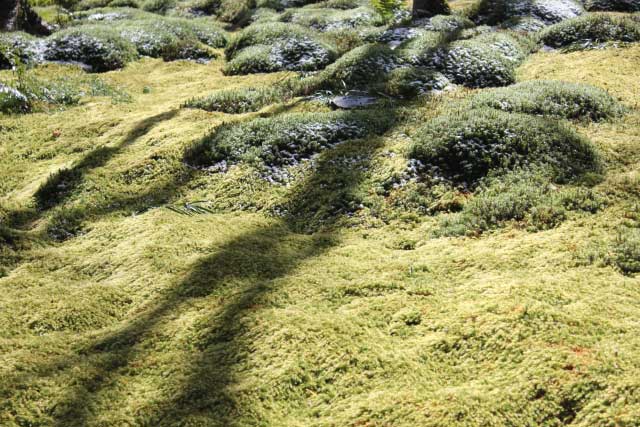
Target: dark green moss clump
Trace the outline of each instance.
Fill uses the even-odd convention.
[[[565,21],[547,28],[542,31],[540,38],[547,45],[554,47],[560,47],[580,45],[587,47],[594,43],[598,43],[615,41],[624,42],[635,42],[640,41],[640,23],[628,16],[615,16],[599,14],[592,14],[571,20]]]
[[[455,112],[435,118],[417,132],[414,138],[414,143],[410,151],[410,157],[418,162],[418,168],[421,173],[448,180],[461,185],[472,186],[489,174],[534,165],[549,167],[553,171],[554,179],[562,181],[584,173],[599,169],[599,157],[594,146],[590,142],[567,126],[554,120],[487,109],[479,109],[469,111]]]
[[[230,164],[244,162],[259,166],[277,167],[292,166],[330,147],[345,141],[361,138],[371,134],[383,133],[390,125],[390,119],[388,114],[368,112],[335,112],[333,113],[312,113],[290,114],[269,118],[260,118],[244,123],[223,125],[202,140],[194,150],[187,154],[187,159],[190,163],[201,166],[214,165],[223,168]]]
[[[550,175],[541,170],[520,170],[488,181],[478,189],[471,200],[465,204],[460,213],[444,216],[436,235],[445,236],[475,235],[504,225],[508,222],[516,222],[532,231],[549,229],[558,225],[566,219],[569,211],[595,213],[606,205],[606,200],[591,189],[582,187],[559,187],[552,184]]]
[[[512,86],[485,91],[474,97],[471,102],[472,107],[488,107],[513,112],[575,119],[600,120],[619,116],[624,112],[624,108],[610,95],[605,91],[594,86],[557,81],[536,80],[517,84]]]

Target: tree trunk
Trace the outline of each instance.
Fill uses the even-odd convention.
[[[37,35],[46,35],[50,34],[49,28],[43,24],[41,19],[31,8],[26,0],[0,0],[0,31],[22,31]]]
[[[413,12],[414,16],[423,17],[429,17],[440,14],[449,14],[450,10],[449,6],[446,0],[413,0]]]

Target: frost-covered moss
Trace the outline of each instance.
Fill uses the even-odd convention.
[[[10,33],[0,33],[0,69],[9,69],[14,67],[18,61],[24,64],[30,65],[43,61],[44,41],[36,38],[26,33],[18,32],[12,32]]]
[[[215,27],[202,22],[180,19],[165,19],[161,20],[125,21],[117,27],[122,37],[134,44],[140,54],[153,57],[161,57],[166,60],[181,59],[192,59],[211,58],[216,55],[206,46],[216,48],[223,47],[226,43],[226,39],[222,31]]]
[[[56,33],[47,40],[44,58],[51,61],[68,61],[81,63],[87,65],[92,71],[99,72],[112,70],[120,68],[137,57],[136,47],[130,42],[122,38],[117,31],[103,27],[88,26],[84,27],[73,28]]]
[[[583,10],[582,5],[575,0],[503,0],[499,1],[487,0],[482,0],[477,5],[472,15],[475,22],[482,23],[495,24],[516,18],[535,18],[547,24],[551,24],[574,18],[582,14]]]
[[[599,120],[619,116],[624,112],[624,108],[610,95],[605,91],[590,85],[553,81],[536,80],[521,83],[511,86],[482,92],[473,98],[471,102],[472,107],[489,107],[511,112],[560,117],[571,119],[578,119]]]
[[[488,109],[477,109],[451,113],[435,118],[416,133],[409,157],[419,162],[419,171],[430,176],[450,180],[461,185],[473,185],[480,179],[492,172],[510,170],[534,165],[549,167],[557,181],[599,169],[599,157],[593,145],[569,127],[555,120]]]
[[[231,75],[283,71],[315,71],[323,68],[333,61],[336,55],[330,46],[307,37],[273,41],[270,45],[258,45],[250,46],[240,51],[224,68],[224,74]]]
[[[440,91],[446,88],[450,82],[444,75],[432,69],[420,67],[403,67],[391,71],[384,86],[384,91],[389,95],[409,98],[435,91]]]
[[[373,10],[367,7],[359,7],[359,8],[348,10],[338,10],[326,8],[305,8],[285,11],[280,17],[280,21],[288,22],[322,31],[331,31],[368,26],[382,25],[384,22],[380,16]]]
[[[592,14],[560,23],[547,28],[542,31],[540,38],[547,45],[554,47],[562,47],[574,45],[579,45],[588,46],[594,43],[606,42],[610,41],[633,42],[640,41],[640,23],[629,16],[617,16],[602,14]]]
[[[259,23],[250,26],[238,33],[235,37],[231,39],[225,51],[226,59],[232,59],[243,49],[250,46],[259,45],[268,45],[277,41],[296,39],[306,39],[312,37],[313,33],[306,28],[297,25],[282,23]]]
[[[344,55],[317,75],[305,79],[301,84],[303,92],[308,93],[320,90],[338,90],[362,88],[385,79],[388,73],[401,66],[403,60],[397,56],[393,50],[386,46],[375,44],[368,44],[355,49]]]
[[[257,166],[278,167],[291,166],[311,157],[323,150],[345,141],[364,137],[370,134],[384,132],[390,124],[391,119],[386,115],[364,112],[357,113],[349,112],[334,112],[332,113],[311,113],[289,114],[268,118],[261,118],[238,124],[227,124],[218,128],[210,135],[204,138],[192,152],[187,155],[188,161],[197,165],[215,165],[217,169],[224,169],[228,165],[240,162],[246,162]]]
[[[413,22],[413,25],[421,29],[431,31],[454,31],[473,27],[474,23],[469,19],[461,15],[437,15],[430,18],[424,18],[418,19]]]
[[[586,9],[590,11],[608,11],[631,12],[640,12],[640,2],[636,0],[583,0]]]
[[[420,64],[436,68],[456,83],[472,87],[504,86],[515,82],[515,67],[524,60],[530,48],[514,37],[504,33],[485,33],[468,40],[460,40],[441,47],[437,47],[421,52],[421,56],[413,56],[412,59]]]

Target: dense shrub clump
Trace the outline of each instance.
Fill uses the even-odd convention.
[[[218,168],[225,168],[227,164],[245,162],[258,166],[281,167],[294,165],[329,147],[348,140],[360,138],[373,133],[381,133],[391,124],[387,114],[334,112],[318,114],[308,113],[283,115],[270,118],[260,118],[244,123],[223,125],[202,140],[200,144],[186,156],[189,162],[198,165],[214,165]]]
[[[624,112],[624,108],[610,95],[605,91],[594,86],[557,81],[536,80],[520,83],[512,86],[481,92],[471,100],[472,107],[489,107],[511,112],[560,117],[570,119],[578,119],[599,120],[619,116]]]
[[[593,145],[570,128],[557,121],[538,117],[486,109],[478,109],[459,112],[453,112],[433,119],[417,132],[409,156],[419,163],[419,172],[441,179],[445,179],[464,186],[473,186],[482,178],[493,172],[497,172],[535,165],[548,167],[553,171],[555,179],[564,180],[599,168],[599,157]]]
[[[605,199],[591,189],[580,187],[559,188],[551,183],[551,177],[543,171],[522,170],[510,173],[502,177],[488,180],[476,192],[471,200],[465,204],[461,213],[445,216],[436,235],[445,236],[473,235],[499,227],[510,221],[515,221],[533,231],[553,228],[566,219],[568,211],[577,211],[595,213],[605,205]]]
[[[112,70],[120,68],[137,57],[137,52],[135,46],[121,37],[116,31],[102,27],[84,27],[80,28],[73,28],[56,33],[48,39],[44,55],[46,60],[55,61],[69,61],[82,63],[90,67],[91,71],[100,72]]]
[[[592,14],[557,24],[542,30],[541,39],[546,45],[554,47],[564,47],[578,44],[587,46],[594,43],[613,41],[630,42],[640,41],[640,23],[627,16],[615,16],[599,14]]]

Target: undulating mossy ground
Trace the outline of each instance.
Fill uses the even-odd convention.
[[[597,40],[585,50],[540,50],[522,33],[486,37],[478,26],[465,34],[447,32],[432,45],[428,34],[418,42],[393,49],[366,46],[311,76],[288,71],[265,74],[225,75],[228,60],[220,49],[206,62],[144,58],[128,61],[122,69],[91,75],[74,65],[45,63],[26,70],[0,71],[0,82],[24,91],[29,103],[0,116],[0,426],[640,426],[640,134],[640,44],[631,40]],[[411,64],[413,53],[433,59],[459,46],[462,57],[488,51],[485,38],[509,52],[513,43],[523,49],[504,66],[516,85],[505,88],[464,88],[465,79],[434,94],[431,80],[439,63]],[[332,112],[323,90],[340,91],[335,75],[359,90],[372,63],[398,79],[370,81],[377,103],[363,111]],[[452,2],[454,10],[473,10],[471,1]],[[0,84],[0,102],[12,94]],[[623,18],[630,29],[638,17]]]

